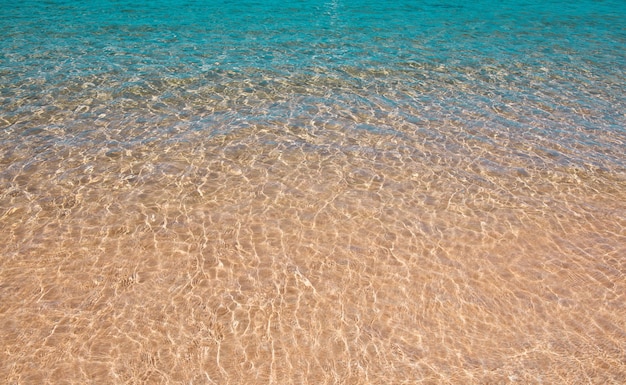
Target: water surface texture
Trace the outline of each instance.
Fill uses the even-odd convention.
[[[622,0],[384,1],[363,0],[151,1],[0,0],[0,383],[17,384],[625,384],[626,378],[626,9]]]

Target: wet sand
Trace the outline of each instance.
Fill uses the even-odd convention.
[[[78,149],[71,145],[20,145],[3,149],[0,202],[0,382],[11,384],[418,384],[484,384],[488,383],[559,384],[620,384],[626,382],[626,178],[623,169],[580,167],[564,161],[568,155],[535,143],[482,134],[477,140],[452,128],[413,131],[411,138],[321,124],[319,131],[284,127],[257,127],[210,137],[200,131],[117,147],[115,143]]]

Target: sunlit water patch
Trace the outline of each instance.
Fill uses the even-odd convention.
[[[73,383],[220,384],[253,383],[354,384],[425,383],[626,383],[626,137],[625,10],[620,1],[544,2],[392,2],[306,0],[290,4],[274,1],[253,2],[143,1],[133,3],[53,1],[0,2],[0,331],[0,380],[12,384]]]

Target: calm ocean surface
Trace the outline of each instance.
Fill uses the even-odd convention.
[[[626,3],[622,0],[542,1],[536,0],[416,1],[323,0],[277,1],[12,1],[0,0],[0,382],[10,384],[457,384],[626,384]]]

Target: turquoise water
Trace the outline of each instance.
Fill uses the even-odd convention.
[[[623,0],[541,1],[393,1],[345,0],[253,1],[0,1],[0,382],[14,384],[75,383],[217,384],[564,383],[626,384],[626,89],[626,4]]]
[[[305,112],[307,105],[339,106],[344,112],[353,109],[396,111],[409,123],[419,127],[446,117],[470,125],[488,125],[492,131],[514,131],[522,137],[530,132],[553,137],[562,145],[588,147],[580,161],[617,162],[623,167],[624,85],[625,8],[621,1],[556,2],[478,1],[472,3],[401,1],[392,4],[364,1],[243,2],[185,2],[167,1],[122,3],[104,0],[91,3],[26,1],[2,6],[2,128],[16,134],[33,127],[45,128],[63,117],[63,131],[107,113],[109,120],[125,120],[131,113],[157,121],[186,113],[186,129],[229,130],[233,119],[243,122],[298,119],[304,122],[324,115]],[[618,136],[618,144],[606,144],[611,155],[600,155],[598,130],[607,130]],[[330,116],[340,124],[353,124],[339,116]],[[424,106],[435,108],[437,112],[425,111]]]

